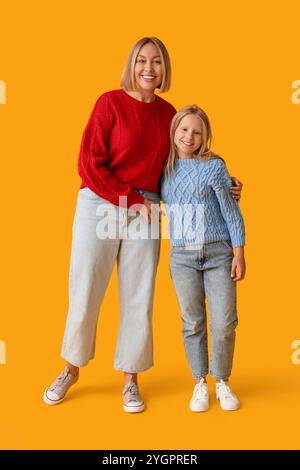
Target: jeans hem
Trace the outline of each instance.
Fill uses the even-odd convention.
[[[215,374],[211,372],[210,371],[210,375],[216,379],[219,380],[227,381],[229,379],[230,375],[231,374],[225,375],[225,379],[223,375],[222,377],[219,375]]]
[[[195,379],[201,379],[201,378],[206,376],[207,374],[208,376],[208,370],[203,373],[201,374],[196,373],[198,374],[196,374],[192,373],[192,377]]]
[[[142,368],[135,368],[129,367],[127,368],[123,366],[114,365],[114,369],[120,371],[131,373],[136,373],[143,372],[153,367],[154,366],[153,362],[152,365],[149,366],[141,369]]]
[[[89,359],[87,362],[81,362],[75,361],[70,358],[66,357],[68,356],[62,353],[61,356],[61,357],[69,363],[77,367],[82,367],[87,366],[90,360],[94,359],[94,356],[90,358]]]

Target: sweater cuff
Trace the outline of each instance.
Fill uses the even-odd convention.
[[[232,237],[231,236],[231,241],[233,248],[239,247],[243,247],[245,244],[245,237],[242,235],[236,235]]]

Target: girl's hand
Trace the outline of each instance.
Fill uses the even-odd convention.
[[[239,202],[241,198],[241,194],[243,185],[244,184],[235,177],[231,177],[231,178],[233,185],[230,189],[231,195],[232,193],[233,198]]]
[[[165,215],[165,212],[161,209],[159,204],[153,203],[154,202],[147,199],[144,199],[144,204],[140,212],[147,222],[150,223],[157,221],[157,223],[160,219],[160,214]]]
[[[231,277],[233,281],[239,281],[243,279],[244,279],[246,271],[246,265],[244,255],[244,249],[243,247],[239,247],[235,249],[235,254],[232,263],[231,273]]]

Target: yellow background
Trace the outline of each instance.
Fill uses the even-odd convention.
[[[299,300],[299,137],[300,105],[291,104],[292,82],[299,79],[299,1],[273,2],[269,1],[109,2],[88,1],[1,2],[0,55],[0,77],[7,85],[7,104],[0,106],[1,200],[1,318],[0,340],[5,341],[7,349],[7,365],[0,365],[0,405],[1,427],[0,447],[4,449],[77,449],[163,449],[299,448],[300,405],[299,401],[300,367],[291,363],[292,342],[300,337]],[[102,92],[119,87],[119,78],[131,45],[145,35],[156,35],[164,41],[171,55],[173,70],[172,89],[164,97],[178,107],[196,102],[209,113],[214,133],[214,149],[225,158],[230,171],[245,183],[241,205],[247,228],[247,277],[239,286],[239,323],[232,384],[243,405],[240,411],[233,413],[222,412],[212,395],[209,413],[192,414],[188,407],[193,385],[182,345],[180,314],[168,269],[169,241],[163,241],[157,284],[154,311],[155,367],[140,376],[141,389],[147,404],[147,412],[132,416],[124,413],[121,404],[122,375],[113,369],[113,357],[119,319],[116,272],[112,279],[101,312],[96,359],[81,371],[81,379],[62,406],[48,407],[41,401],[44,389],[62,369],[63,362],[59,355],[68,305],[68,277],[72,222],[80,180],[77,174],[77,158],[82,132],[95,101]],[[209,383],[212,393],[214,384],[210,379]]]

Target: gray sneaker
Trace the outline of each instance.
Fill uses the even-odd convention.
[[[76,377],[71,374],[68,366],[66,366],[62,373],[57,378],[44,392],[44,402],[49,405],[54,405],[58,404],[62,402],[69,388],[78,381],[79,373]]]
[[[141,399],[139,393],[138,386],[134,382],[130,382],[124,386],[123,393],[123,398],[124,404],[123,408],[125,412],[133,413],[142,412],[144,409],[144,403]]]

